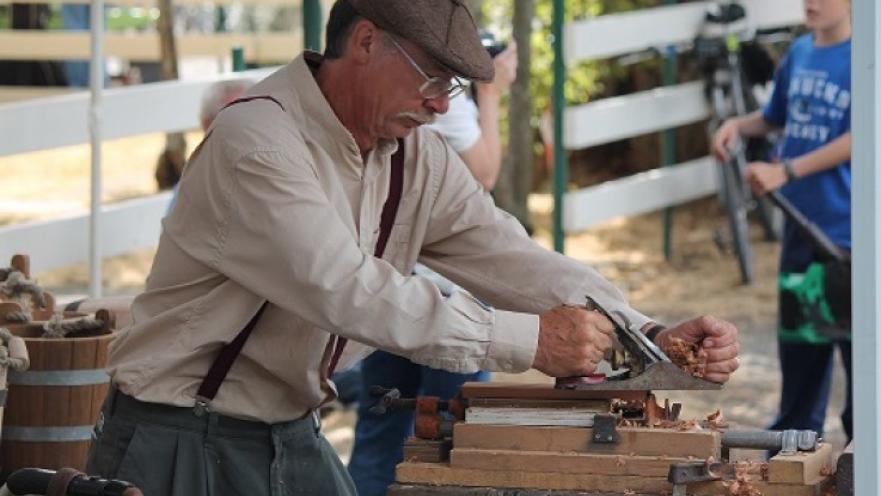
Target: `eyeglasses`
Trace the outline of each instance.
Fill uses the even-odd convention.
[[[460,94],[464,91],[465,87],[464,83],[457,77],[448,80],[437,76],[429,76],[415,61],[394,38],[391,34],[389,38],[394,45],[399,51],[426,81],[419,87],[419,93],[423,98],[431,100],[445,96],[452,98]]]

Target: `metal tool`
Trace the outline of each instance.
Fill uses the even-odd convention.
[[[618,374],[606,376],[604,381],[596,376],[561,378],[557,380],[556,387],[562,389],[619,391],[640,390],[721,390],[721,384],[716,383],[697,378],[687,373],[671,361],[668,356],[641,332],[633,329],[627,318],[618,311],[614,316],[601,307],[594,299],[588,296],[586,306],[588,310],[597,311],[613,323],[617,339],[620,346],[619,353],[623,350],[623,356],[613,360],[613,366],[624,370]]]
[[[688,462],[684,463],[671,464],[668,474],[668,480],[673,486],[672,496],[686,496],[688,483],[722,480],[733,480],[736,474],[736,468],[733,464],[717,462],[713,463],[699,462]]]

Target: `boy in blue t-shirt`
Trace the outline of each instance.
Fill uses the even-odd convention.
[[[850,129],[851,79],[851,17],[849,0],[805,0],[806,25],[812,33],[796,39],[779,67],[771,100],[763,110],[725,121],[713,138],[713,152],[724,164],[729,158],[728,151],[740,136],[763,136],[782,127],[784,136],[779,163],[753,162],[747,166],[746,178],[758,195],[778,189],[805,216],[820,227],[833,242],[850,251],[851,245],[851,167],[850,163],[851,137]],[[822,434],[831,381],[833,344],[806,344],[779,340],[779,353],[783,382],[780,412],[771,429],[810,429]],[[802,272],[817,258],[812,248],[791,223],[787,223],[784,232],[780,266],[781,272]],[[848,439],[852,438],[851,363],[850,342],[840,342],[840,347],[848,379],[847,402],[842,418]]]

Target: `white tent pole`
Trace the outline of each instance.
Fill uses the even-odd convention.
[[[881,442],[881,424],[878,419],[881,408],[881,351],[877,332],[881,329],[881,239],[881,174],[878,169],[881,152],[881,100],[878,96],[878,90],[881,86],[881,7],[875,0],[860,0],[852,3],[854,26],[852,65],[853,104],[851,108],[853,137],[852,161],[853,181],[853,311],[853,358],[855,442],[854,447],[855,495],[881,495],[881,471],[879,467],[879,446]]]
[[[90,265],[89,280],[89,292],[91,297],[100,297],[102,292],[102,274],[100,244],[101,235],[100,226],[102,188],[101,179],[101,160],[102,130],[101,109],[104,80],[103,44],[104,34],[104,0],[91,0],[91,52],[90,75],[91,97],[89,116],[89,124],[91,143],[91,189],[89,231],[89,261]]]

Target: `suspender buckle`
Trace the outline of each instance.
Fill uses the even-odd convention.
[[[195,404],[193,408],[194,414],[198,417],[202,416],[209,411],[210,400],[200,395],[196,395],[195,400]]]

